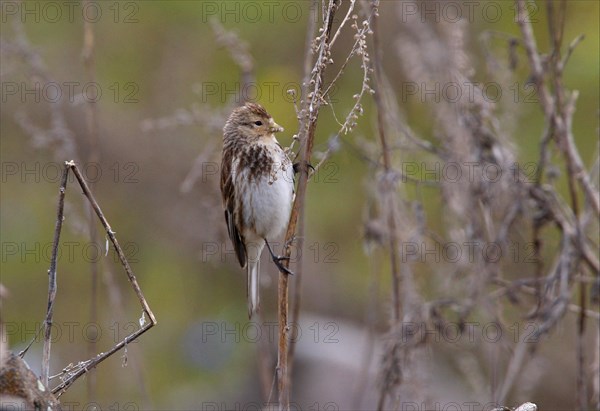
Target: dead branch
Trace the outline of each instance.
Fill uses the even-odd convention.
[[[306,113],[308,105],[308,95],[312,58],[312,43],[315,36],[317,21],[314,16],[308,18],[308,24],[305,42],[304,65],[304,72],[301,90],[301,95],[303,98],[301,102],[302,106],[297,112],[298,119],[300,123],[299,135],[303,135],[307,124],[303,121],[300,113]],[[299,324],[302,291],[303,258],[301,253],[296,263],[294,287],[294,293],[291,324]],[[304,244],[304,207],[301,207],[299,214],[299,225],[296,238],[298,248],[302,251]],[[288,374],[292,376],[292,370],[297,338],[289,341],[288,362]],[[317,4],[317,0],[313,0],[310,7],[316,11]],[[291,151],[293,144],[297,141],[295,138],[290,146]],[[291,392],[291,377],[288,388]]]
[[[49,272],[50,278],[48,312],[46,319],[44,354],[42,372],[42,380],[46,386],[49,380],[50,332],[52,321],[52,310],[56,295],[56,264],[59,240],[63,219],[63,212],[67,178],[70,171],[72,171],[79,183],[84,193],[106,230],[107,234],[111,241],[127,274],[129,280],[138,298],[143,309],[142,316],[139,321],[140,329],[127,336],[108,351],[100,354],[89,360],[81,362],[74,366],[66,367],[60,375],[63,381],[51,391],[58,397],[64,393],[77,379],[122,348],[126,348],[128,344],[136,339],[157,323],[155,316],[151,310],[140,288],[136,278],[116,238],[114,233],[96,201],[76,164],[72,161],[67,161],[65,166],[61,182],[56,225],[53,244],[51,264]],[[146,314],[150,321],[146,322]]]
[[[132,285],[142,307],[144,311],[148,316],[152,325],[156,325],[157,322],[154,315],[149,306],[140,288],[136,278],[125,256],[125,255],[116,238],[115,233],[111,228],[109,224],[96,201],[80,171],[74,162],[68,162],[67,165],[72,170],[80,185],[84,194],[88,199],[105,229],[108,236],[113,245],[126,272],[129,280]]]
[[[45,320],[45,327],[43,355],[41,373],[41,379],[44,386],[48,387],[50,362],[51,340],[51,332],[54,304],[56,296],[57,290],[56,269],[57,265],[57,257],[61,231],[64,219],[64,202],[69,168],[65,167],[61,180],[59,191],[59,197],[57,211],[57,217],[53,241],[50,267],[48,271],[49,277],[49,283],[47,313]]]
[[[74,366],[65,368],[60,375],[63,380],[61,384],[52,389],[52,393],[59,397],[80,377],[96,367],[100,363],[108,358],[121,349],[126,348],[128,344],[135,340],[155,325],[155,322],[149,322],[139,329],[114,346],[107,352],[98,354],[97,356],[89,360],[81,362]]]
[[[300,162],[301,168],[296,195],[293,205],[285,237],[285,256],[289,258],[291,254],[291,245],[297,229],[298,218],[304,205],[308,176],[309,167],[315,135],[317,121],[322,100],[320,96],[323,88],[324,73],[330,58],[329,45],[334,15],[339,5],[337,0],[330,0],[324,19],[322,30],[318,40],[318,56],[312,70],[310,84],[309,93],[306,97],[308,101],[308,107],[307,118],[303,119],[306,123],[306,128],[301,128],[305,132],[299,135],[301,145],[300,156]],[[279,409],[285,411],[289,409],[288,345],[289,337],[288,312],[289,287],[287,274],[280,271],[278,285],[278,318],[279,326],[277,376],[279,397]],[[284,265],[289,269],[289,259],[283,261]]]

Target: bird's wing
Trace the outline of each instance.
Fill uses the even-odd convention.
[[[246,267],[247,258],[244,240],[235,223],[235,218],[234,213],[236,201],[234,184],[235,174],[235,166],[229,156],[224,156],[221,171],[221,188],[225,210],[224,209],[224,214],[227,225],[229,237],[234,247],[235,252],[239,262],[242,267]]]

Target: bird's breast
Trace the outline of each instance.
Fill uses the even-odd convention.
[[[249,232],[244,236],[256,236],[269,239],[278,236],[287,224],[291,209],[293,194],[293,167],[287,156],[279,146],[256,145],[247,151],[247,155],[241,158],[236,178],[239,191],[237,196],[241,201],[241,216],[244,221],[244,226]]]

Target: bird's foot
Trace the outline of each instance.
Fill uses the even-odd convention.
[[[294,174],[298,174],[302,169],[302,163],[298,162],[297,162],[293,164],[293,168]],[[314,167],[309,163],[305,163],[304,169],[308,175],[308,173],[309,169],[312,169],[313,173],[316,171]]]
[[[285,256],[279,256],[274,254],[268,241],[265,238],[265,243],[273,260],[274,263],[280,271],[289,275],[293,275],[293,272],[289,270],[289,269],[282,264],[282,261],[289,261],[291,257]]]
[[[291,257],[283,256],[277,256],[273,255],[272,258],[274,263],[280,271],[286,274],[290,275],[294,275],[294,273],[286,267],[283,265],[282,261],[289,261]]]

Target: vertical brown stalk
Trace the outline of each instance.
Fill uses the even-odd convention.
[[[64,216],[64,201],[67,183],[69,168],[65,167],[61,180],[59,191],[59,198],[57,210],[57,219],[55,225],[55,229],[52,248],[50,267],[48,271],[49,281],[47,312],[45,320],[44,345],[41,372],[41,380],[45,387],[48,387],[49,377],[51,343],[51,330],[53,318],[53,312],[57,289],[56,270],[58,249]]]
[[[294,238],[297,229],[298,219],[304,204],[309,174],[308,170],[313,148],[317,121],[321,102],[320,98],[323,88],[324,73],[327,65],[328,54],[334,15],[339,4],[337,0],[330,0],[326,13],[324,25],[325,29],[321,35],[320,47],[318,56],[311,74],[310,96],[304,96],[309,100],[307,116],[302,118],[302,122],[309,122],[306,127],[301,126],[301,131],[305,130],[299,137],[301,142],[300,159],[300,173],[295,200],[292,209],[285,237],[285,256],[290,257],[291,253],[291,243]],[[279,327],[277,373],[279,401],[279,409],[287,411],[289,407],[290,391],[290,377],[288,373],[288,348],[290,327],[288,322],[289,290],[288,274],[280,272],[278,283],[278,317]],[[289,268],[289,260],[284,260],[284,265]]]
[[[308,100],[306,97],[308,93],[310,79],[312,54],[311,49],[312,42],[316,31],[316,18],[309,13],[308,23],[306,37],[304,63],[304,74],[301,94],[304,98],[302,101],[301,113],[306,113],[308,106]],[[300,312],[301,300],[301,284],[303,267],[302,264],[302,254],[300,253],[296,264],[293,305],[292,312],[292,324],[298,325]],[[304,230],[304,207],[301,207],[299,215],[299,224],[297,240],[297,248],[303,250]],[[296,343],[296,340],[291,340],[289,345],[288,362],[288,372],[291,376]],[[317,10],[317,0],[311,1],[311,10]],[[299,135],[303,135],[304,131],[300,130]],[[291,391],[291,379],[288,387]],[[306,125],[303,121],[301,125]]]

